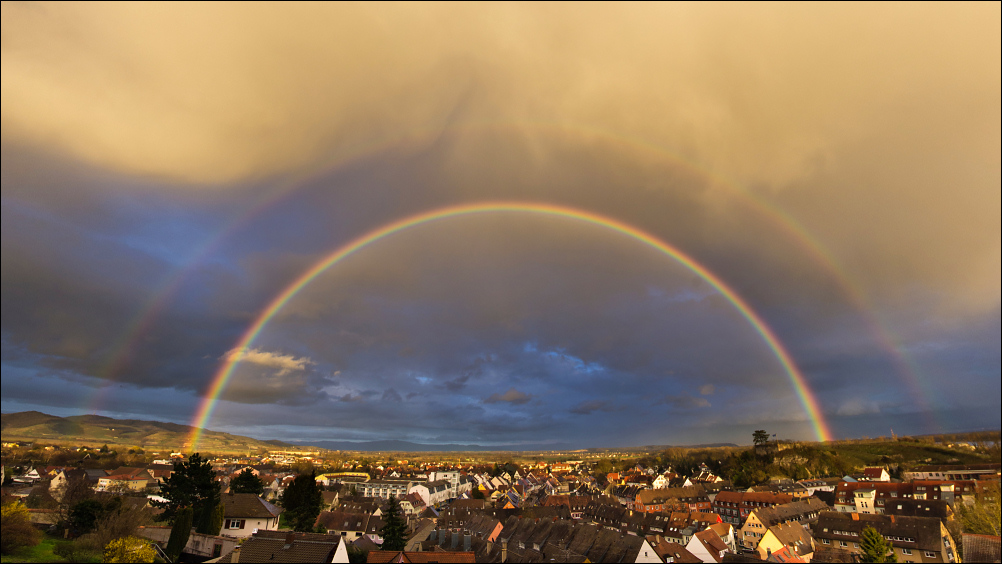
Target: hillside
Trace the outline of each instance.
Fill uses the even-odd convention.
[[[149,449],[174,450],[183,448],[193,428],[189,426],[172,423],[140,420],[122,420],[96,415],[86,415],[62,417],[32,411],[4,414],[0,415],[0,427],[4,441],[14,441],[25,440],[78,445],[99,446],[104,444]],[[203,432],[199,450],[218,453],[231,452],[244,452],[288,445],[274,441],[264,441],[248,437],[207,430]]]

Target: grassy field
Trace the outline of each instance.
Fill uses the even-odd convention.
[[[46,562],[67,562],[62,557],[55,555],[53,550],[59,540],[46,534],[40,544],[29,548],[23,548],[11,554],[0,557],[0,562],[7,563],[23,563]]]
[[[58,537],[45,534],[39,544],[33,547],[20,549],[12,554],[0,556],[0,562],[5,563],[67,562],[71,561],[58,555],[54,551],[58,545],[74,542],[64,540]],[[73,560],[73,562],[98,563],[102,561],[100,555],[92,552],[77,552],[78,558],[86,558],[82,560]]]

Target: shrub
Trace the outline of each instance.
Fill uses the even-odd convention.
[[[27,508],[19,503],[13,502],[2,506],[0,521],[0,552],[7,555],[20,548],[34,546],[41,542],[41,534],[31,523]]]

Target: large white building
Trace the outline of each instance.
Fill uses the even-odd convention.
[[[416,482],[408,480],[373,480],[363,483],[359,483],[355,485],[357,494],[368,497],[376,497],[384,499],[388,499],[391,497],[399,497],[405,495],[410,492],[412,487]]]

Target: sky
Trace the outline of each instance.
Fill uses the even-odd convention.
[[[200,406],[211,405],[206,427],[270,440],[386,440],[493,445],[549,444],[562,448],[750,441],[756,428],[790,439],[817,440],[820,421],[833,438],[998,429],[1002,408],[1002,296],[1000,7],[999,3],[825,4],[68,4],[2,3],[2,270],[2,410],[199,422]],[[412,215],[510,201],[522,208],[441,217],[380,237],[323,270],[279,307],[250,342],[242,340],[289,285],[349,243]],[[674,250],[670,255],[607,224],[622,225]],[[217,399],[210,391],[229,361],[238,361]],[[537,213],[541,205],[576,210],[564,216]],[[574,219],[584,212],[607,223]]]

